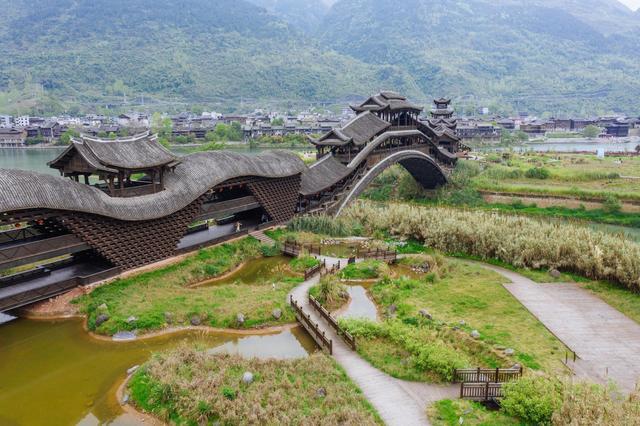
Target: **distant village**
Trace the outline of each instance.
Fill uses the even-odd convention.
[[[219,124],[229,125],[235,123],[240,126],[242,134],[241,140],[233,142],[243,143],[292,135],[319,135],[343,125],[353,118],[353,110],[346,108],[339,114],[329,112],[321,113],[305,111],[295,115],[257,110],[247,115],[227,115],[214,112],[205,112],[201,114],[185,113],[172,116],[162,115],[165,122],[170,119],[172,140],[196,142],[205,140],[207,133],[214,131]],[[458,117],[457,135],[467,141],[481,141],[491,143],[498,143],[503,140],[503,135],[517,133],[531,139],[552,135],[556,137],[579,137],[588,127],[597,128],[597,133],[589,137],[612,138],[640,136],[640,117],[553,118],[542,119],[522,113],[515,117],[490,116],[486,111],[480,111],[475,117]],[[43,146],[59,144],[61,136],[71,129],[79,133],[102,137],[132,134],[152,128],[152,117],[148,114],[133,112],[116,116],[88,115],[81,117],[64,116],[54,117],[40,117],[0,115],[0,147],[10,147]]]

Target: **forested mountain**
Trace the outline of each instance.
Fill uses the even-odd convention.
[[[282,18],[295,28],[307,34],[312,34],[317,31],[325,16],[330,9],[330,5],[322,0],[248,0],[253,4],[257,5]]]
[[[395,64],[412,72],[421,90],[430,95],[448,95],[458,99],[458,104],[481,105],[493,104],[496,108],[521,109],[552,113],[609,111],[613,109],[634,110],[640,95],[640,81],[636,77],[640,71],[640,60],[636,52],[640,33],[634,31],[633,13],[618,8],[614,0],[587,0],[593,9],[588,20],[583,16],[589,8],[573,7],[579,0],[535,0],[526,2],[483,0],[406,0],[402,2],[389,2],[385,0],[339,0],[326,17],[319,36],[326,45],[366,62]],[[616,20],[620,21],[618,34],[612,35],[602,29],[606,20],[613,27]]]
[[[283,21],[255,5],[239,0],[0,0],[0,10],[7,11],[0,19],[0,111],[16,105],[27,107],[38,104],[44,111],[62,109],[79,101],[81,107],[94,102],[120,104],[126,95],[130,101],[146,95],[148,105],[151,97],[164,102],[209,103],[219,100],[227,105],[238,105],[249,100],[335,100],[370,92],[383,87],[398,87],[415,95],[420,95],[408,73],[387,65],[373,66],[319,47]]]
[[[0,112],[56,112],[109,104],[128,108],[133,102],[155,103],[158,108],[183,109],[195,104],[233,108],[276,102],[322,101],[340,103],[382,89],[395,89],[424,104],[433,96],[452,96],[459,109],[486,106],[509,113],[518,110],[554,114],[620,111],[637,113],[640,91],[638,45],[640,41],[640,12],[633,12],[614,0],[400,0],[277,0],[0,0]]]

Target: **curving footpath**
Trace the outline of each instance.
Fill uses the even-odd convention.
[[[494,271],[512,281],[503,286],[559,339],[577,355],[579,359],[569,365],[577,376],[605,384],[611,381],[615,382],[620,390],[628,393],[633,391],[640,377],[640,325],[623,314],[596,296],[572,283],[540,284],[512,271],[490,265],[480,264],[486,268]]]
[[[333,342],[333,357],[344,369],[353,382],[357,384],[365,396],[387,425],[398,425],[405,426],[430,424],[426,415],[426,409],[429,404],[442,399],[451,398],[457,398],[459,394],[459,387],[454,385],[439,385],[405,381],[394,378],[374,367],[349,348],[343,341],[308,302],[308,292],[310,288],[318,283],[320,279],[320,275],[315,275],[294,289],[287,297],[287,304],[291,295],[321,328]],[[321,256],[320,260],[326,260],[329,265],[340,263],[341,267],[346,266],[347,260]]]

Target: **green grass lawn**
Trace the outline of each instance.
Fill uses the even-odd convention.
[[[565,372],[562,362],[565,346],[555,337],[501,285],[507,281],[499,275],[480,266],[456,259],[447,259],[447,266],[441,266],[436,278],[427,278],[428,274],[417,274],[403,266],[393,267],[395,278],[379,280],[369,291],[383,312],[389,312],[392,305],[395,310],[395,327],[409,338],[395,338],[392,334],[366,333],[358,330],[358,324],[346,324],[350,331],[358,336],[358,350],[366,360],[394,376],[412,380],[433,380],[433,373],[423,366],[432,364],[419,362],[420,354],[413,345],[434,346],[432,360],[437,363],[439,356],[452,359],[458,356],[457,367],[495,366],[508,366],[517,362],[530,369],[556,373]],[[426,321],[420,316],[419,310],[425,310],[433,317],[433,321]],[[468,336],[472,330],[480,331],[480,338],[476,340]],[[503,353],[506,348],[515,349],[515,356],[509,357]],[[445,374],[437,374],[441,380],[447,380],[445,368]]]
[[[525,424],[497,410],[489,410],[481,404],[476,402],[460,400],[453,400],[446,399],[437,402],[427,409],[427,413],[430,421],[433,426],[459,426],[459,424],[475,426],[524,426]],[[461,424],[460,419],[463,419]]]
[[[143,331],[157,330],[169,326],[190,325],[195,315],[203,325],[225,328],[248,328],[287,323],[295,320],[285,300],[288,292],[301,282],[302,278],[292,277],[286,273],[285,268],[276,268],[266,276],[249,283],[231,282],[199,287],[188,287],[194,284],[221,275],[244,262],[261,256],[261,245],[254,239],[248,238],[235,242],[202,250],[180,262],[160,269],[118,280],[98,288],[76,300],[83,312],[87,314],[89,329],[101,334],[111,335],[119,331],[136,329]],[[107,314],[110,319],[96,327],[96,319],[101,314]],[[278,321],[271,316],[273,309],[282,309],[283,315]],[[240,312],[246,317],[243,325],[237,324],[237,316]],[[135,321],[127,321],[131,317],[135,317]]]
[[[380,425],[382,421],[357,387],[331,358],[323,354],[314,354],[307,358],[289,361],[246,359],[236,356],[210,354],[190,348],[182,347],[175,351],[156,355],[135,373],[129,385],[132,400],[137,408],[151,413],[172,424],[222,424],[226,425],[247,424],[259,424],[276,425],[282,424],[329,425],[339,424],[352,425]],[[242,381],[243,373],[249,371],[255,378],[249,385]]]

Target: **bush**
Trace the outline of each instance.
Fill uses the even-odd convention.
[[[603,203],[603,207],[606,212],[609,213],[617,213],[621,211],[622,207],[622,205],[619,199],[613,194],[609,194]]]
[[[372,279],[379,278],[389,273],[389,266],[384,262],[376,260],[367,260],[362,262],[351,264],[349,265],[340,272],[340,277],[346,279],[360,280],[363,279]]]
[[[342,285],[336,277],[332,275],[328,275],[321,278],[319,284],[311,288],[309,294],[314,297],[317,301],[327,309],[331,311],[339,308],[348,300],[349,296],[344,285]]]
[[[504,397],[501,401],[502,409],[509,415],[520,418],[526,422],[537,425],[547,425],[551,424],[552,417],[554,412],[559,409],[562,403],[562,395],[563,387],[560,381],[540,376],[524,377],[514,382],[508,383],[503,385]]]
[[[525,177],[531,179],[537,179],[544,180],[549,178],[550,177],[550,173],[548,169],[541,167],[535,167],[528,169],[525,173]]]

